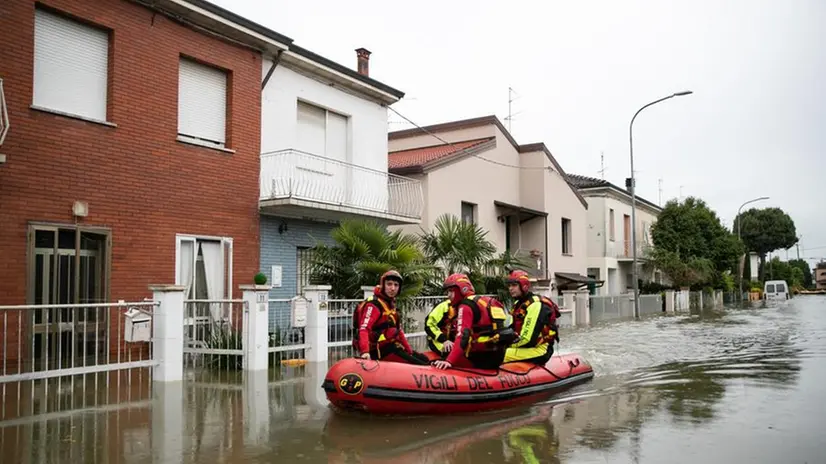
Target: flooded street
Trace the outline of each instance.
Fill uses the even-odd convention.
[[[597,375],[594,380],[531,407],[482,415],[421,418],[369,418],[334,414],[327,406],[321,384],[327,366],[282,367],[266,376],[243,378],[243,374],[193,374],[181,385],[153,386],[145,375],[92,388],[87,381],[83,392],[76,385],[34,392],[7,387],[3,394],[3,420],[0,424],[0,460],[4,463],[288,463],[647,463],[680,462],[823,463],[826,443],[820,442],[826,422],[826,297],[803,295],[780,307],[707,311],[702,314],[650,318],[639,322],[620,322],[563,332],[560,350],[578,352],[591,362]]]

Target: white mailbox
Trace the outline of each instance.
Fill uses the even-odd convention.
[[[309,301],[302,296],[297,296],[291,299],[291,319],[293,328],[304,328],[307,324],[307,316]]]
[[[132,307],[124,314],[125,318],[124,336],[126,342],[149,342],[151,339],[151,328],[152,316],[147,312],[136,307]]]

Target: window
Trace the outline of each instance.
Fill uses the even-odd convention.
[[[220,300],[230,298],[232,294],[232,238],[206,238],[182,235],[178,235],[176,247],[176,285],[181,285],[185,287],[185,299],[212,300]]]
[[[310,284],[312,248],[308,247],[297,247],[297,256],[296,265],[297,275],[296,294],[298,295],[303,294],[304,288]]]
[[[180,140],[212,147],[225,147],[226,141],[227,95],[227,73],[222,70],[182,57],[179,62],[178,101],[178,134]]]
[[[609,239],[612,241],[616,240],[615,239],[615,214],[613,209],[609,209]]]
[[[299,100],[297,106],[297,140],[297,148],[302,151],[316,155],[344,162],[348,162],[348,131],[349,117],[335,113]]]
[[[461,219],[463,223],[470,224],[476,224],[476,205],[472,203],[466,202],[461,202]]]
[[[36,9],[34,20],[34,39],[33,106],[99,121],[106,121],[107,106],[109,35],[107,31],[89,26],[41,9]]]
[[[562,254],[567,255],[571,255],[571,220],[566,218],[561,218],[561,227],[562,249]]]
[[[109,265],[111,245],[109,230],[83,227],[63,226],[31,225],[28,233],[29,259],[27,286],[29,304],[41,305],[99,303],[109,301]],[[68,365],[81,366],[92,364],[106,352],[106,331],[99,329],[108,325],[108,310],[97,308],[77,308],[55,309],[36,309],[28,321],[31,339],[26,345],[30,352],[36,371]]]

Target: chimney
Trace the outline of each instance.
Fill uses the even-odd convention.
[[[357,69],[358,73],[365,76],[369,76],[369,57],[372,53],[370,51],[364,48],[359,48],[355,50],[357,54]]]

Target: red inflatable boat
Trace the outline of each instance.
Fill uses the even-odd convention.
[[[354,410],[377,414],[423,415],[479,412],[505,408],[534,402],[542,396],[560,391],[591,379],[594,374],[591,366],[576,354],[555,354],[545,366],[519,362],[504,364],[497,370],[454,368],[440,370],[435,367],[349,358],[339,361],[328,372],[322,385],[328,399],[332,405],[343,410]]]

